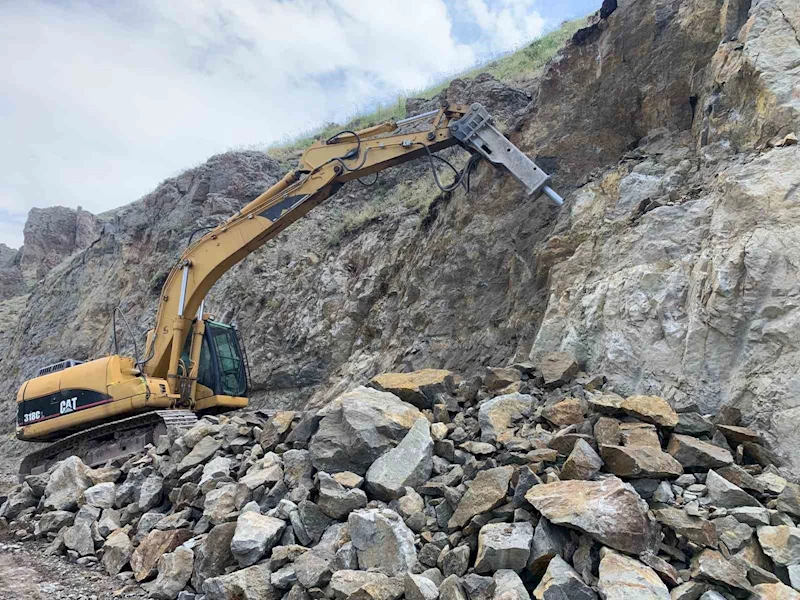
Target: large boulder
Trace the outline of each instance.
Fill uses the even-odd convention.
[[[654,531],[647,513],[648,507],[631,486],[613,476],[602,481],[566,481],[534,486],[524,496],[550,522],[586,532],[603,544],[627,553],[638,554],[653,546]]]
[[[800,528],[782,525],[780,526],[770,526],[758,527],[757,532],[758,540],[764,552],[772,559],[775,564],[783,567],[787,567],[793,565],[800,565]]]
[[[551,559],[546,571],[539,584],[533,592],[533,599],[538,600],[597,600],[597,595],[591,588],[586,585],[572,567],[557,554]]]
[[[316,547],[298,557],[293,564],[298,582],[306,589],[317,588],[322,588],[329,582],[335,567],[335,555],[331,550],[321,547]]]
[[[83,499],[86,504],[103,509],[113,507],[116,499],[116,490],[114,482],[104,482],[92,486],[83,491]]]
[[[508,492],[508,487],[514,472],[513,467],[505,466],[480,471],[471,483],[469,488],[462,497],[455,511],[448,522],[448,527],[452,530],[461,528],[475,516],[493,509],[503,503]]]
[[[204,500],[203,511],[203,516],[209,520],[214,526],[226,522],[236,510],[236,484],[231,483],[216,488],[207,493]]]
[[[227,567],[233,564],[235,560],[231,551],[231,543],[237,526],[236,522],[222,523],[212,528],[203,542],[194,548],[195,555],[194,566],[191,581],[193,587],[197,590],[201,590],[203,584],[206,579],[223,575]]]
[[[185,546],[180,546],[172,552],[164,555],[158,561],[158,575],[151,588],[150,597],[159,600],[175,600],[188,583],[192,574],[194,557],[193,551]]]
[[[316,416],[321,419],[316,433],[312,436],[309,447],[313,464],[316,469],[330,473],[349,471],[364,475],[375,460],[401,440],[422,415],[416,407],[401,400],[393,394],[365,387],[359,387],[338,397],[318,412]]]
[[[446,370],[434,369],[425,369],[408,373],[387,373],[376,376],[369,382],[372,386],[381,391],[392,393],[402,400],[419,408],[431,408],[440,396],[452,392],[454,386],[452,373]]]
[[[601,446],[601,455],[608,471],[620,477],[631,478],[656,478],[677,477],[683,474],[683,466],[674,458],[657,447],[642,445],[632,446]]]
[[[716,547],[718,542],[716,531],[712,523],[705,519],[698,517],[689,515],[683,510],[677,508],[665,507],[653,511],[655,518],[663,525],[670,528],[677,533],[684,536],[693,542],[702,546]]]
[[[78,500],[83,492],[92,486],[92,482],[89,476],[89,468],[77,456],[70,456],[59,463],[52,473],[45,489],[44,498],[44,509],[75,511],[78,509]]]
[[[763,583],[754,586],[754,594],[751,600],[800,600],[800,592],[797,591],[782,583]]]
[[[72,525],[75,517],[74,513],[67,511],[52,511],[42,515],[39,521],[35,524],[34,533],[37,537],[43,536],[49,533],[57,533],[62,527]]]
[[[95,550],[92,533],[90,528],[86,523],[81,523],[72,526],[66,529],[63,536],[65,547],[78,553],[81,557],[93,555]]]
[[[246,567],[254,564],[277,543],[286,525],[282,520],[255,512],[247,512],[240,515],[237,521],[235,532],[231,542],[231,552],[241,567]]]
[[[147,535],[133,553],[131,557],[130,562],[136,580],[140,582],[151,578],[155,573],[161,556],[173,550],[192,537],[191,531],[187,529],[178,529],[169,531],[153,530]]]
[[[224,443],[224,439],[217,439],[209,435],[201,438],[188,454],[183,458],[178,467],[178,471],[182,473],[207,461],[218,452]]]
[[[717,507],[728,508],[735,508],[743,506],[761,507],[760,503],[753,497],[743,490],[718,474],[714,471],[710,470],[706,477],[707,494],[713,505]]]
[[[504,523],[488,524],[481,528],[478,538],[478,547],[474,570],[478,573],[487,573],[496,571],[500,569],[509,569],[519,572],[527,567],[534,530],[530,522],[521,522],[510,524]]]
[[[227,575],[210,578],[205,581],[202,588],[207,600],[278,600],[282,594],[271,585],[271,572],[268,564],[264,563],[236,571]]]
[[[133,552],[133,545],[125,530],[120,529],[111,533],[106,539],[103,548],[103,553],[102,564],[107,573],[112,576],[116,575],[128,564]]]
[[[369,468],[365,477],[367,490],[372,497],[389,502],[403,495],[405,487],[417,488],[430,478],[433,464],[433,440],[430,434],[430,425],[427,419],[419,418],[399,444],[378,458]]]
[[[560,478],[564,480],[589,480],[599,471],[603,465],[603,461],[589,444],[589,443],[582,439],[578,439],[562,468]]]
[[[537,366],[546,386],[553,388],[568,383],[578,375],[579,367],[573,356],[566,353],[558,352],[550,352],[542,355],[539,360]]]
[[[481,404],[478,415],[478,420],[481,430],[481,440],[485,442],[496,442],[499,436],[509,428],[515,416],[520,415],[529,411],[533,401],[532,396],[518,393],[514,393],[496,397]]]
[[[590,405],[598,412],[605,414],[619,414],[631,416],[645,422],[666,427],[675,427],[679,421],[678,415],[665,399],[655,396],[643,396],[639,395],[623,398],[615,394],[604,394],[589,399]]]
[[[692,578],[721,586],[730,590],[736,597],[746,597],[752,592],[752,588],[747,578],[746,568],[727,560],[720,552],[707,548],[692,558],[691,565],[691,572]]]
[[[330,582],[330,587],[334,600],[347,600],[359,590],[366,586],[372,586],[381,584],[386,585],[390,579],[382,573],[353,570],[339,570],[332,574]]]
[[[0,510],[0,516],[10,520],[15,518],[25,509],[37,506],[39,499],[31,487],[28,482],[24,482],[17,491],[10,495]]]
[[[524,584],[519,576],[514,570],[502,569],[494,573],[493,579],[494,593],[494,598],[498,600],[529,600],[530,596],[527,591]],[[470,595],[471,599],[474,596]]]
[[[157,507],[161,504],[164,482],[163,478],[155,472],[146,478],[141,485],[138,498],[138,502],[139,510],[143,513],[151,510]]]
[[[603,549],[599,569],[599,576],[598,589],[603,600],[670,600],[670,592],[654,570],[639,561],[608,549]]]
[[[353,545],[357,550],[360,569],[374,569],[390,576],[396,576],[412,569],[417,562],[414,534],[404,523],[401,517],[394,511],[387,509],[365,509],[351,513],[348,522]]]
[[[710,469],[727,466],[733,462],[733,458],[729,451],[720,447],[687,435],[673,434],[666,449],[685,469]]]
[[[329,517],[337,520],[345,517],[352,511],[366,507],[368,500],[364,491],[356,488],[347,488],[327,473],[318,472],[319,496],[316,504],[322,512]]]

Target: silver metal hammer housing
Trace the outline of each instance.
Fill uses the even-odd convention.
[[[464,146],[473,149],[493,164],[502,166],[525,186],[531,195],[537,197],[544,192],[559,205],[564,201],[548,186],[552,178],[513,144],[493,125],[493,121],[487,110],[479,103],[473,103],[466,115],[450,125],[451,134]]]

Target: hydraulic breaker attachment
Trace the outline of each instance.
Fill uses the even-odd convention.
[[[551,178],[511,142],[493,125],[493,121],[487,110],[480,103],[475,103],[470,106],[470,111],[460,119],[451,123],[449,127],[452,134],[464,147],[475,150],[494,165],[502,166],[528,189],[530,195],[537,197],[543,193],[559,205],[563,204],[563,199],[549,186]]]

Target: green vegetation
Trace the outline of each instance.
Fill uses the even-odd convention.
[[[283,160],[303,149],[319,139],[326,139],[344,129],[357,130],[367,128],[391,119],[401,119],[406,117],[405,102],[408,96],[430,98],[447,88],[453,78],[473,78],[482,73],[488,73],[500,80],[512,84],[528,80],[539,75],[546,64],[575,32],[586,24],[586,18],[564,22],[561,27],[535,40],[523,48],[456,75],[430,88],[399,96],[387,105],[380,105],[372,112],[355,115],[350,121],[343,125],[331,123],[287,142],[273,145],[268,148],[268,153],[278,160]]]

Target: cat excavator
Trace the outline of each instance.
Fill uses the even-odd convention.
[[[190,427],[200,414],[214,414],[247,407],[248,367],[244,347],[236,329],[203,312],[204,298],[217,280],[229,269],[321,203],[335,194],[344,184],[418,158],[428,159],[436,184],[445,192],[468,186],[470,171],[482,158],[513,175],[535,197],[545,194],[558,204],[564,202],[550,186],[550,177],[498,130],[486,109],[480,104],[443,104],[439,109],[397,121],[391,121],[359,131],[345,131],[310,146],[301,157],[298,167],[218,226],[188,246],[167,277],[160,296],[154,327],[148,332],[143,358],[115,354],[86,362],[67,360],[41,368],[35,377],[23,383],[18,392],[17,438],[29,442],[54,442],[23,459],[19,475],[40,473],[68,455],[79,455],[90,467],[132,454],[153,443],[171,427]],[[446,162],[434,153],[458,144],[472,155],[451,185],[443,185],[434,166],[434,158]]]

